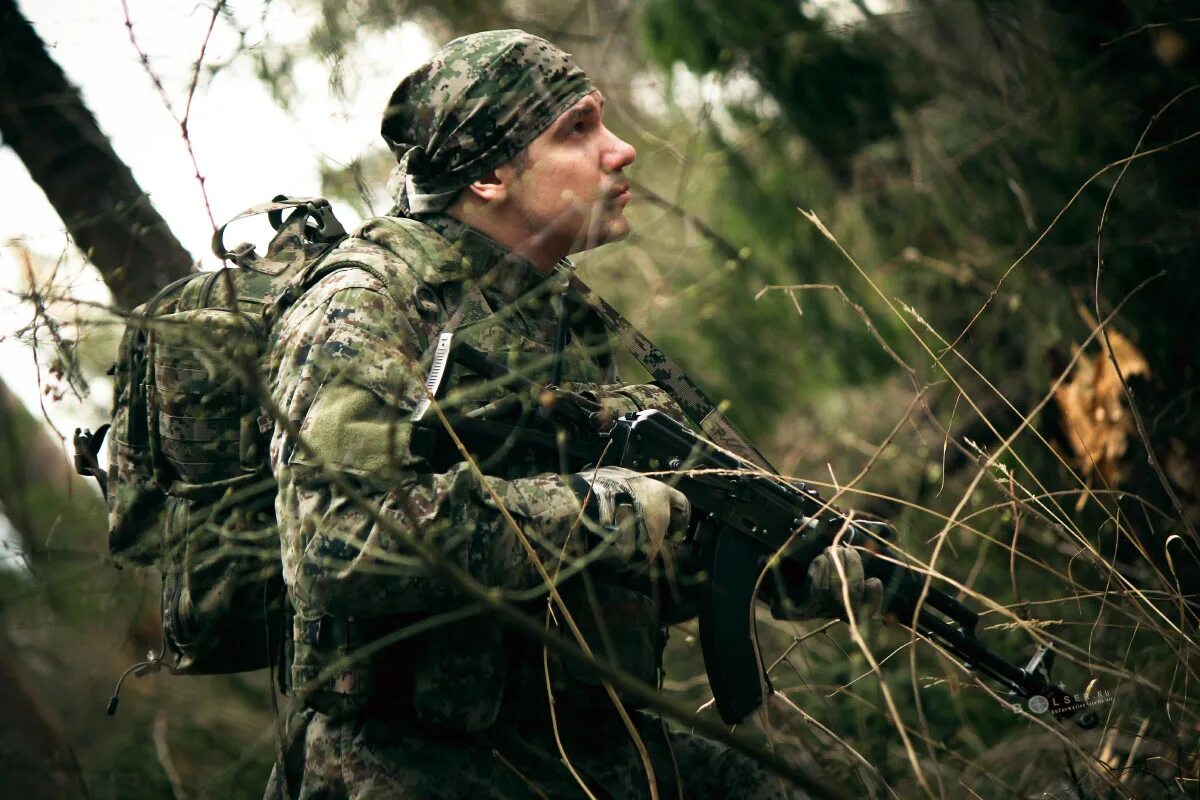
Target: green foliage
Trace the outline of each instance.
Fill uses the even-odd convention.
[[[900,101],[890,78],[889,65],[868,33],[859,29],[831,30],[828,17],[815,4],[755,2],[732,5],[708,0],[657,0],[646,5],[643,18],[649,53],[662,64],[681,62],[697,74],[745,71],[775,100],[787,125],[808,140],[834,174],[845,175],[849,158],[870,143],[896,133],[892,110]]]
[[[866,461],[872,472],[841,503],[886,512],[902,525],[907,550],[920,560],[932,555],[946,515],[962,500],[971,533],[951,530],[936,568],[1024,618],[1050,620],[1045,630],[1062,637],[1064,679],[1083,674],[1121,693],[1115,717],[1139,725],[1188,654],[1148,607],[1135,603],[1063,602],[1065,597],[1111,590],[1117,570],[1146,591],[1195,592],[1200,580],[1196,551],[1195,458],[1177,457],[1172,477],[1159,477],[1145,454],[1181,453],[1200,436],[1192,409],[1199,372],[1193,337],[1180,335],[1179,323],[1200,311],[1200,292],[1190,274],[1198,238],[1187,198],[1197,183],[1196,143],[1186,138],[1200,129],[1200,96],[1193,93],[1200,42],[1176,3],[1100,3],[1083,12],[1074,4],[913,2],[902,11],[835,28],[813,3],[744,2],[729,8],[704,0],[650,0],[641,14],[648,51],[675,79],[680,66],[724,84],[753,80],[731,104],[732,123],[706,126],[721,188],[688,204],[725,236],[755,253],[736,273],[751,283],[835,283],[866,313],[926,389],[908,424],[892,432],[913,392],[857,316],[802,294],[803,319],[785,304],[729,313],[699,325],[711,356],[730,369],[708,367],[715,383],[740,406],[770,413],[754,430],[772,430],[785,468],[810,477],[830,469],[844,482]],[[1134,384],[1144,432],[1132,432],[1122,474],[1129,497],[1075,501],[1082,482],[1065,456],[1073,434],[1051,402],[1022,428],[1096,322],[1120,306],[1112,328],[1133,339],[1150,364],[1151,381]],[[921,715],[907,665],[883,672],[916,738],[922,760],[987,778],[972,787],[987,797],[1053,790],[1015,756],[1019,741],[1036,737],[1028,722],[969,685],[936,683],[920,690]],[[859,682],[808,710],[846,734],[903,796],[922,792],[874,687]],[[816,641],[794,687],[798,698],[813,699],[816,682],[837,686],[867,670],[843,639],[849,659]],[[746,373],[746,354],[756,352],[784,376],[814,379],[808,392],[787,394],[787,380]],[[813,208],[865,271],[861,276],[796,210]],[[975,488],[970,481],[983,459],[1020,428],[1002,463]],[[1030,633],[996,630],[987,635],[1003,653],[1022,653]],[[1175,727],[1147,724],[1163,741],[1196,735],[1191,711]],[[905,635],[869,635],[877,655],[904,644]],[[1072,769],[1101,797],[1109,793],[1078,759]],[[917,675],[952,674],[920,651]],[[1160,547],[1171,531],[1188,541],[1169,560]],[[1113,163],[1160,146],[1168,148],[1124,166]],[[1120,666],[1116,672],[1082,668],[1093,659]],[[1115,675],[1148,675],[1154,689]],[[1068,775],[1065,758],[1045,767]],[[855,497],[862,489],[892,500]],[[657,323],[677,331],[683,319]],[[896,447],[877,448],[891,434]]]

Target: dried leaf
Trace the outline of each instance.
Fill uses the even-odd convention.
[[[1135,429],[1132,418],[1127,409],[1121,375],[1127,380],[1133,376],[1148,376],[1150,372],[1148,362],[1132,342],[1111,328],[1108,332],[1109,347],[1095,356],[1084,356],[1079,359],[1071,376],[1055,391],[1055,399],[1063,418],[1063,425],[1078,467],[1090,486],[1098,479],[1100,485],[1115,488],[1125,475],[1121,462]],[[1114,358],[1120,368],[1120,375],[1113,363]]]

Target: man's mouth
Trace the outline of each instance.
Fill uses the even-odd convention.
[[[607,195],[610,203],[619,203],[624,204],[631,198],[630,189],[630,184],[627,182],[622,182],[608,191]]]

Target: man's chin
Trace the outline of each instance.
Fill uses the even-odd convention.
[[[622,211],[618,211],[601,221],[597,226],[597,245],[623,240],[630,234],[631,228],[630,223]]]
[[[605,240],[607,242],[619,241],[625,239],[631,233],[631,225],[627,218],[622,215],[609,221],[607,225],[607,236]]]
[[[631,228],[630,224],[622,213],[602,220],[593,221],[587,228],[587,235],[578,238],[572,252],[583,252],[606,244],[624,239],[629,235]]]

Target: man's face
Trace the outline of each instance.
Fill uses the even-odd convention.
[[[596,91],[582,98],[539,135],[509,167],[513,171],[506,199],[527,236],[561,246],[564,253],[588,249],[627,236],[630,227],[623,211],[630,198],[629,183],[621,171],[636,158],[636,150],[603,125],[603,97]]]

